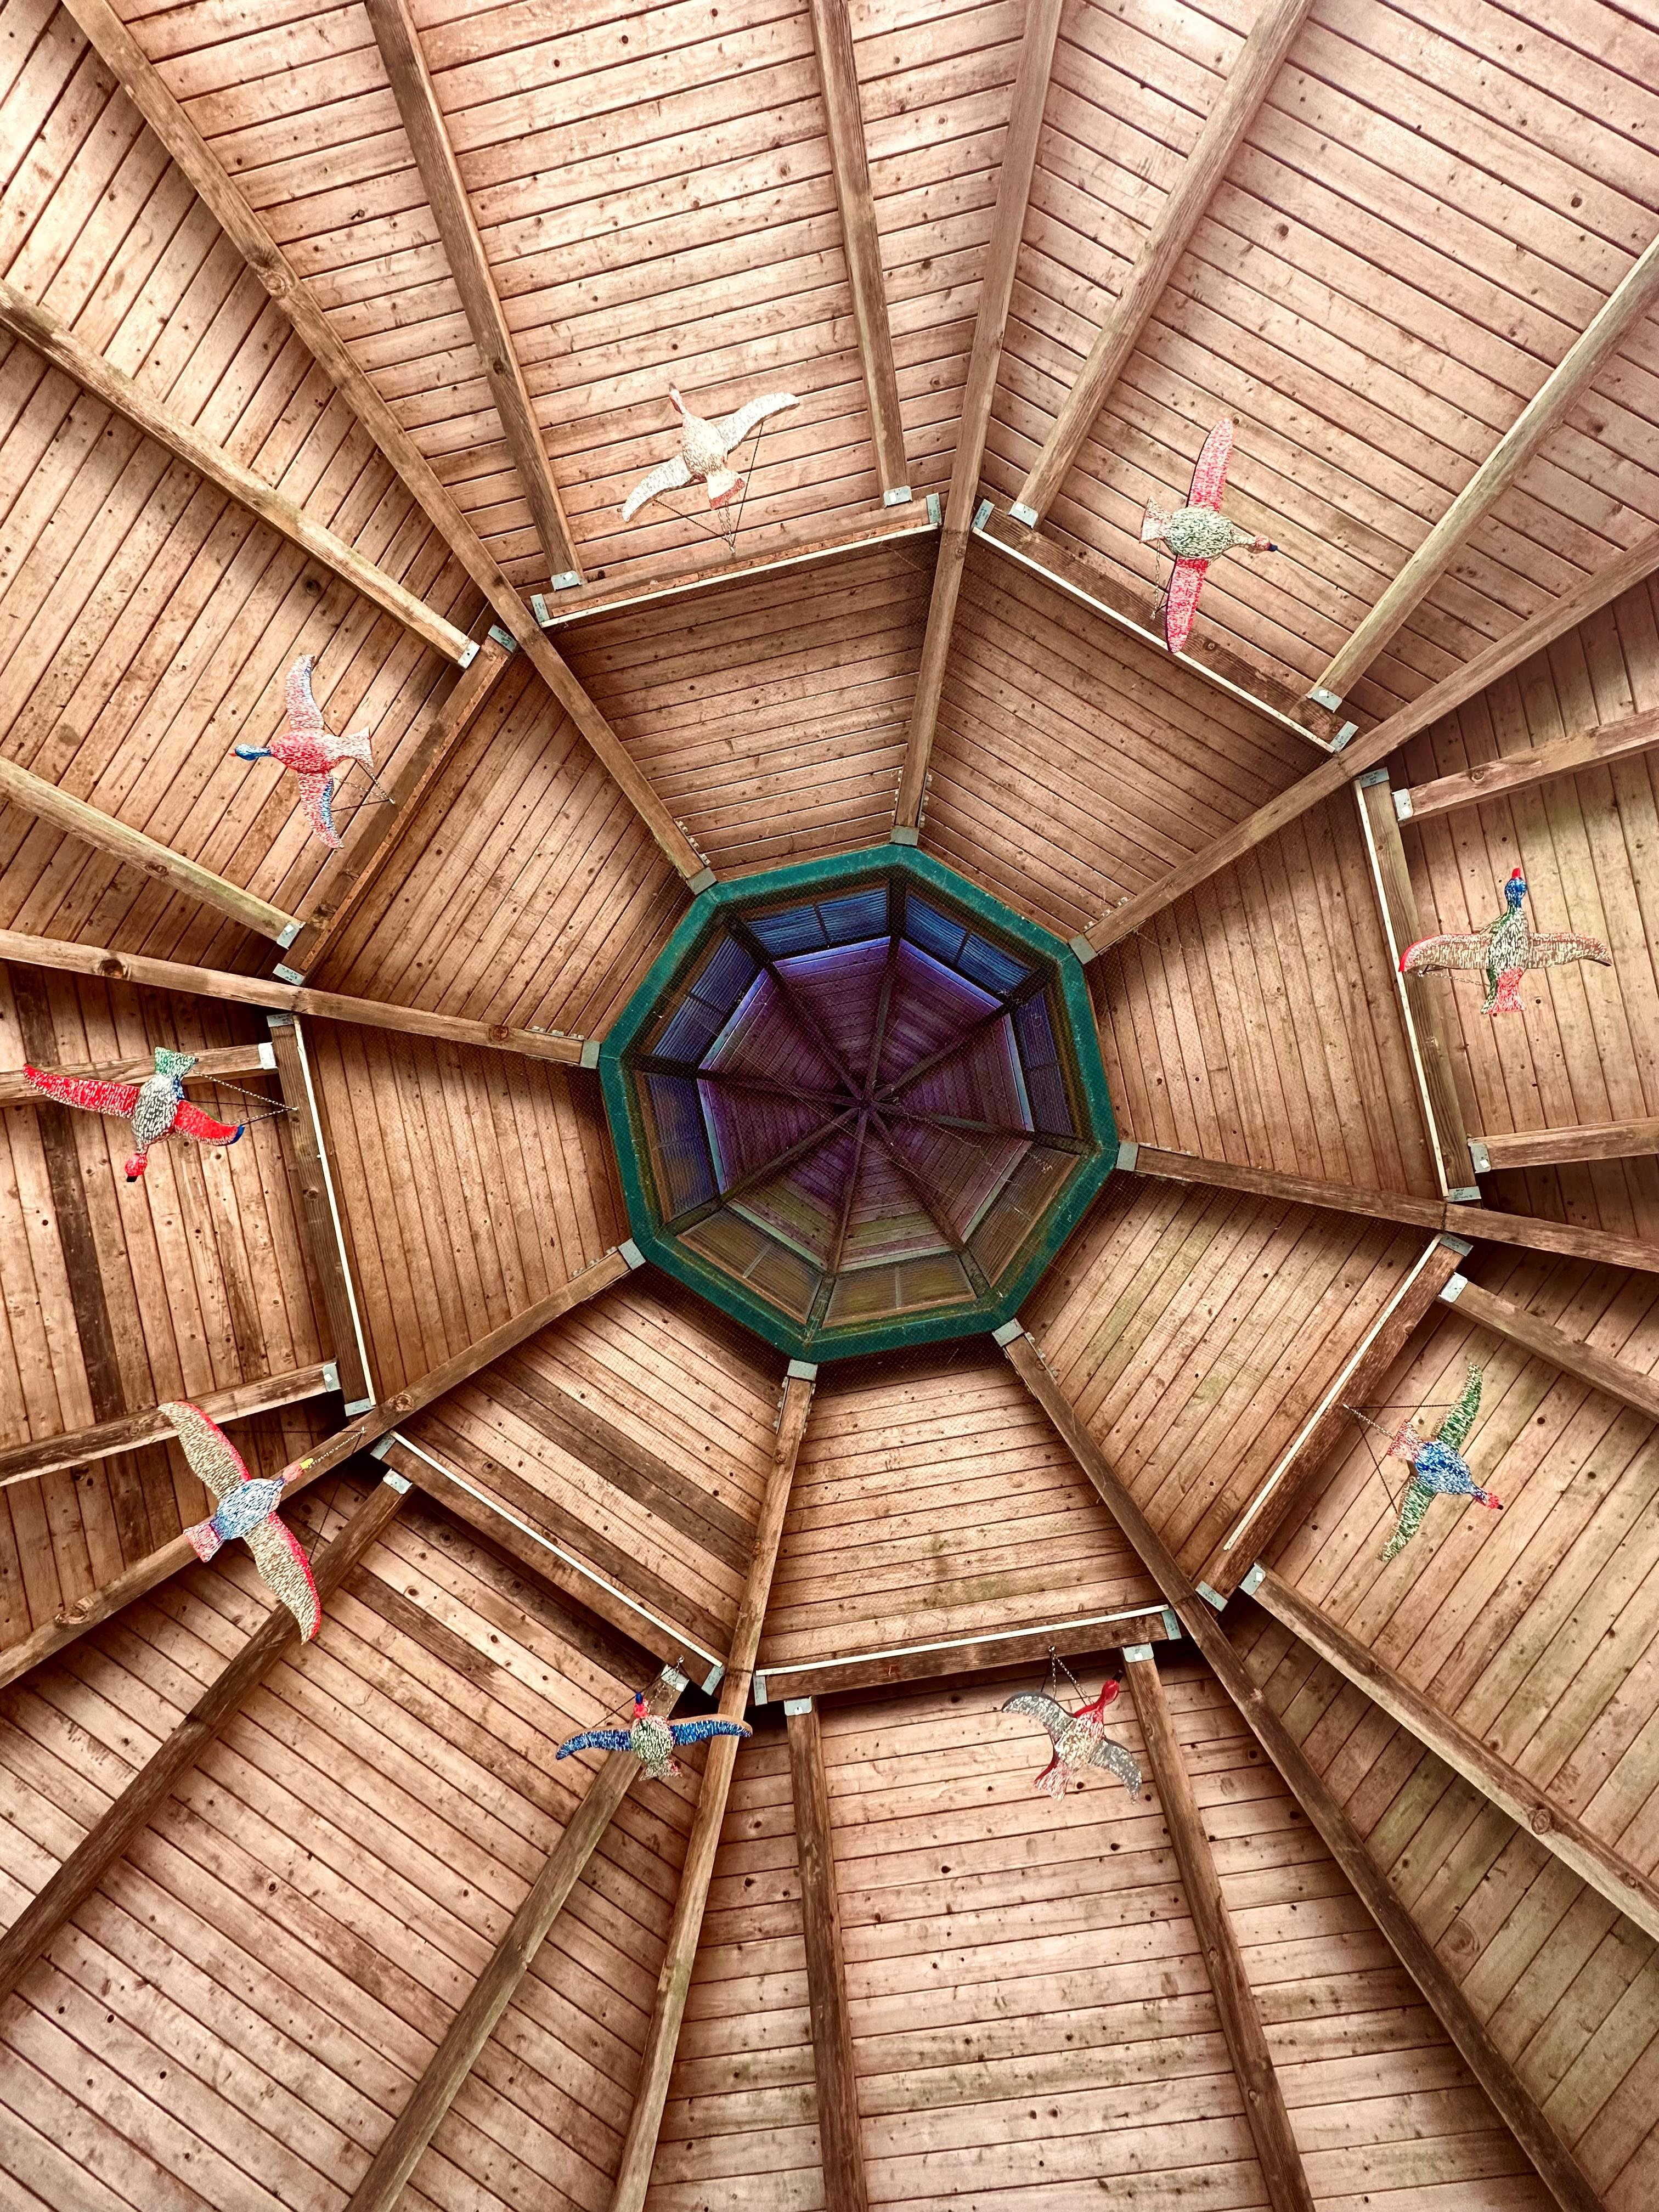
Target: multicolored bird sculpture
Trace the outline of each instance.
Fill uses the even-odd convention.
[[[364,729],[340,738],[329,733],[312,692],[311,675],[315,656],[303,655],[292,665],[286,684],[287,726],[265,747],[235,745],[236,757],[248,762],[270,757],[297,775],[301,803],[322,843],[337,849],[342,842],[334,827],[331,810],[335,787],[341,767],[359,763],[372,774],[369,731]]]
[[[747,1723],[711,1716],[683,1722],[671,1722],[647,1712],[644,1692],[635,1692],[632,1723],[628,1729],[602,1729],[582,1731],[567,1739],[558,1747],[555,1756],[561,1760],[586,1748],[632,1751],[652,1778],[663,1781],[682,1771],[673,1754],[676,1748],[722,1735],[748,1737],[752,1732]]]
[[[1401,1458],[1413,1467],[1413,1478],[1407,1489],[1397,1528],[1380,1555],[1385,1562],[1394,1559],[1418,1532],[1435,1496],[1468,1498],[1493,1510],[1502,1510],[1502,1500],[1474,1483],[1468,1465],[1458,1451],[1478,1413],[1482,1386],[1482,1370],[1471,1364],[1463,1391],[1433,1437],[1424,1438],[1410,1419],[1401,1425],[1389,1443],[1387,1456]]]
[[[1505,908],[1495,921],[1478,931],[1429,937],[1407,945],[1398,963],[1402,974],[1477,969],[1486,973],[1488,992],[1480,1011],[1490,1015],[1522,1011],[1519,996],[1520,980],[1526,971],[1583,961],[1611,966],[1611,956],[1599,940],[1585,935],[1534,933],[1529,929],[1522,907],[1529,889],[1521,868],[1515,868],[1504,885]]]
[[[1164,600],[1162,622],[1167,647],[1172,653],[1182,652],[1188,641],[1209,562],[1237,548],[1270,552],[1279,550],[1273,542],[1231,521],[1218,511],[1235,437],[1234,422],[1224,416],[1208,434],[1194,468],[1187,505],[1170,512],[1149,504],[1141,527],[1142,543],[1163,544],[1176,559]]]
[[[65,1104],[129,1121],[137,1148],[124,1167],[128,1183],[135,1182],[145,1173],[150,1146],[173,1133],[184,1134],[204,1145],[234,1144],[242,1136],[246,1124],[228,1125],[214,1121],[185,1097],[183,1085],[198,1056],[157,1048],[155,1051],[155,1072],[139,1084],[68,1075],[26,1066],[22,1073],[29,1085],[44,1095]]]
[[[670,386],[669,399],[683,420],[680,453],[647,474],[629,494],[622,508],[622,520],[628,522],[646,503],[665,493],[700,481],[706,485],[709,507],[721,507],[741,491],[744,478],[726,466],[727,456],[767,417],[799,404],[795,395],[779,392],[751,399],[730,416],[712,421],[690,413],[678,389]]]
[[[216,1503],[212,1517],[184,1530],[200,1560],[210,1561],[227,1541],[240,1536],[246,1541],[263,1579],[297,1621],[302,1641],[315,1638],[321,1621],[320,1601],[307,1556],[276,1510],[288,1484],[312,1463],[307,1459],[289,1464],[278,1476],[252,1478],[243,1460],[223,1431],[195,1405],[173,1401],[158,1407],[173,1426],[191,1467]]]
[[[1119,1682],[1108,1679],[1097,1698],[1071,1712],[1045,1692],[1021,1692],[1006,1700],[1000,1710],[1032,1716],[1045,1728],[1054,1745],[1053,1757],[1034,1782],[1036,1790],[1058,1798],[1091,1765],[1109,1768],[1132,1795],[1139,1792],[1142,1778],[1139,1765],[1127,1748],[1105,1734],[1104,1707],[1118,1695]]]

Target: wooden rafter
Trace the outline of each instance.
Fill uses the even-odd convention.
[[[1231,163],[1311,4],[1311,0],[1268,0],[1244,41],[1176,185],[1164,203],[1023,486],[1014,511],[1017,520],[1034,526],[1048,512],[1156,307],[1211,200]]]
[[[1008,1632],[951,1637],[815,1661],[793,1662],[761,1669],[756,1676],[757,1703],[790,1701],[901,1682],[935,1681],[1015,1665],[1039,1665],[1052,1654],[1070,1659],[1162,1640],[1173,1632],[1173,1621],[1160,1604],[1134,1607]],[[904,1623],[894,1622],[895,1633],[902,1634]]]
[[[912,834],[919,830],[951,637],[955,620],[1036,160],[1060,14],[1060,0],[1032,0],[1024,30],[972,344],[957,428],[956,447],[896,808],[896,829]]]
[[[366,374],[355,362],[298,274],[195,128],[108,0],[66,0],[68,11],[226,234],[485,598],[681,876],[697,890],[711,878],[710,872],[599,710],[543,633],[530,610]]]
[[[1413,702],[1350,743],[1345,751],[1315,769],[1144,890],[1121,902],[1075,942],[1098,953],[1125,938],[1213,875],[1260,846],[1301,816],[1333,796],[1361,771],[1381,763],[1389,753],[1659,568],[1659,534],[1655,532]]]
[[[295,1017],[280,1013],[269,1017],[271,1039],[281,1091],[286,1104],[300,1212],[313,1279],[319,1289],[329,1328],[333,1358],[348,1413],[373,1403],[374,1393],[316,1097],[301,1030]]]
[[[200,1083],[216,1076],[232,1077],[270,1072],[275,1063],[270,1045],[252,1044],[208,1048],[194,1055],[195,1066],[188,1080]],[[65,1066],[55,1060],[51,1063],[59,1073],[104,1081],[122,1082],[141,1081],[154,1073],[154,1054],[88,1066]],[[0,1107],[41,1105],[46,1103],[43,1094],[19,1073],[0,1074]]]
[[[558,583],[580,580],[580,564],[530,395],[413,20],[403,0],[365,0],[369,19],[494,402],[552,575]]]
[[[1589,325],[1322,672],[1310,695],[1332,708],[1351,690],[1488,516],[1500,498],[1560,425],[1635,325],[1659,297],[1659,238],[1641,254]]]
[[[1638,755],[1659,745],[1659,710],[1651,710],[1608,722],[1587,725],[1531,750],[1492,760],[1393,793],[1395,810],[1400,820],[1419,820],[1531,787],[1553,777]]]
[[[1179,1869],[1185,1900],[1197,1934],[1273,2212],[1314,2212],[1315,2201],[1268,2048],[1266,2031],[1223,1892],[1208,1838],[1153,1656],[1149,1650],[1126,1656],[1125,1673],[1135,1707],[1161,1810]]]
[[[652,2014],[635,2087],[632,2109],[611,2203],[611,2212],[641,2212],[647,2193],[735,1764],[738,1739],[724,1735],[710,1741]],[[735,1625],[719,1706],[721,1716],[740,1720],[746,1707],[796,1462],[812,1395],[812,1370],[795,1364],[786,1383],[773,1461],[755,1533],[753,1551]]]
[[[58,319],[0,278],[0,324],[91,394],[205,477],[451,660],[464,660],[471,643],[466,635],[336,534],[313,520],[296,504],[145,392],[102,356],[83,345]]]
[[[1547,1321],[1458,1275],[1449,1280],[1440,1295],[1446,1303],[1455,1304],[1460,1316],[1521,1346],[1570,1376],[1659,1423],[1659,1382],[1652,1376],[1569,1334]]]
[[[868,2212],[869,2201],[863,2159],[828,1785],[818,1712],[808,1698],[789,1702],[786,1720],[806,1964],[806,1984],[825,2212]]]
[[[0,1449],[0,1486],[91,1462],[172,1437],[172,1424],[158,1407],[149,1407],[74,1431]],[[221,1426],[326,1393],[339,1387],[331,1363],[319,1363],[301,1369],[234,1384],[198,1395],[191,1401]]]
[[[1640,1158],[1659,1153],[1659,1118],[1641,1118],[1626,1121],[1583,1125],[1484,1135],[1468,1139],[1475,1170],[1482,1174],[1528,1166],[1595,1160]]]
[[[1044,1362],[1034,1341],[1023,1332],[1005,1345],[1007,1356],[1035,1401],[1042,1407],[1191,1638],[1443,2025],[1510,2132],[1564,2212],[1604,2212],[1594,2190],[1465,1997],[1334,1796],[1250,1676],[1214,1613],[1197,1591],[1116,1475]]]
[[[878,476],[884,498],[893,503],[908,497],[902,425],[848,0],[808,0],[825,110],[832,176],[840,216]]]

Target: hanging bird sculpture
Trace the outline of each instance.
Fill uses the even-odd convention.
[[[1170,513],[1149,504],[1141,526],[1142,543],[1163,544],[1176,561],[1164,603],[1164,629],[1167,648],[1173,653],[1181,653],[1188,639],[1209,562],[1236,548],[1271,552],[1279,548],[1264,536],[1251,533],[1220,514],[1220,503],[1235,437],[1233,421],[1224,417],[1211,430],[1197,460],[1186,506]]]
[[[1474,1483],[1468,1466],[1458,1450],[1476,1419],[1481,1392],[1481,1370],[1471,1364],[1463,1392],[1432,1438],[1423,1438],[1410,1420],[1401,1425],[1390,1442],[1387,1455],[1405,1460],[1414,1470],[1403,1501],[1398,1526],[1380,1555],[1385,1562],[1395,1558],[1419,1530],[1433,1498],[1443,1495],[1469,1498],[1493,1510],[1502,1510],[1502,1500]]]
[[[1525,971],[1583,961],[1611,966],[1610,954],[1598,940],[1585,935],[1540,933],[1530,931],[1522,909],[1529,886],[1518,866],[1504,884],[1505,909],[1496,920],[1479,931],[1430,937],[1411,944],[1399,958],[1401,974],[1435,972],[1460,969],[1480,969],[1486,974],[1488,992],[1480,1011],[1490,1015],[1522,1011],[1518,989]]]
[[[1132,1795],[1139,1792],[1142,1778],[1139,1764],[1127,1748],[1105,1734],[1104,1707],[1118,1694],[1119,1682],[1108,1679],[1097,1698],[1071,1712],[1045,1692],[1021,1692],[1005,1702],[1000,1711],[1030,1715],[1045,1728],[1054,1744],[1053,1757],[1035,1781],[1036,1789],[1059,1798],[1074,1779],[1081,1782],[1089,1765],[1109,1767]]]
[[[342,738],[329,733],[312,692],[311,677],[314,657],[307,654],[296,660],[288,676],[286,690],[287,725],[267,747],[235,745],[236,757],[248,762],[270,757],[296,774],[302,805],[322,843],[337,849],[342,842],[332,821],[332,799],[341,769],[356,762],[372,773],[369,731],[361,730]]]
[[[730,416],[710,421],[690,413],[678,389],[670,386],[669,399],[683,420],[680,453],[647,474],[630,492],[621,511],[625,523],[654,497],[698,481],[705,483],[709,507],[723,507],[741,491],[744,479],[726,465],[728,455],[768,416],[800,404],[794,395],[782,392],[751,399]]]
[[[244,1537],[264,1580],[296,1620],[302,1641],[314,1638],[320,1625],[320,1601],[307,1554],[276,1511],[288,1484],[311,1464],[308,1460],[291,1463],[275,1477],[252,1478],[243,1460],[223,1431],[194,1405],[174,1401],[158,1407],[171,1423],[191,1468],[216,1502],[213,1516],[184,1531],[200,1560],[210,1561],[229,1539]]]
[[[644,1693],[635,1695],[633,1720],[629,1728],[590,1729],[573,1735],[560,1745],[555,1756],[561,1759],[588,1748],[631,1751],[653,1778],[662,1781],[682,1771],[673,1755],[675,1748],[721,1735],[747,1737],[752,1733],[748,1724],[713,1716],[684,1722],[670,1722],[647,1712]]]
[[[171,1134],[180,1133],[205,1145],[235,1143],[243,1134],[245,1124],[228,1125],[212,1120],[184,1096],[183,1085],[198,1056],[157,1048],[155,1052],[155,1072],[139,1084],[68,1075],[26,1066],[22,1073],[31,1086],[60,1103],[127,1120],[131,1125],[137,1150],[124,1165],[128,1183],[135,1182],[145,1173],[149,1147]]]

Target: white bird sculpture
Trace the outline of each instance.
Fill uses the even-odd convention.
[[[730,416],[712,421],[690,412],[678,389],[671,386],[668,398],[684,422],[679,453],[645,476],[629,494],[620,512],[625,523],[654,497],[697,481],[706,484],[709,507],[721,507],[742,490],[744,477],[726,466],[727,456],[767,417],[799,404],[796,396],[787,392],[769,393],[749,401]]]

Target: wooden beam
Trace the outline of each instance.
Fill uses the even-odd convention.
[[[725,1735],[710,1741],[649,2027],[633,2093],[632,2110],[611,2202],[611,2212],[641,2212],[649,2181],[736,1759],[738,1739]],[[759,1641],[816,1370],[793,1362],[781,1409],[778,1433],[718,1706],[721,1716],[740,1720],[747,1706]]]
[[[1267,1551],[1278,1530],[1305,1514],[1319,1493],[1334,1458],[1354,1435],[1346,1402],[1375,1403],[1383,1379],[1454,1277],[1468,1248],[1462,1238],[1441,1237],[1431,1243],[1348,1361],[1309,1408],[1291,1443],[1207,1558],[1199,1580],[1200,1593],[1225,1599],[1242,1582],[1253,1561]]]
[[[304,1470],[288,1487],[291,1496],[386,1435],[398,1422],[454,1389],[490,1362],[629,1274],[629,1264],[619,1251],[611,1251],[550,1294],[366,1412],[309,1451]],[[0,1687],[24,1675],[36,1664],[191,1563],[197,1556],[187,1538],[181,1534],[134,1563],[111,1582],[63,1608],[54,1620],[0,1652]]]
[[[1659,1379],[1564,1332],[1551,1323],[1458,1274],[1450,1279],[1440,1295],[1445,1303],[1455,1304],[1459,1316],[1518,1344],[1566,1374],[1659,1423]]]
[[[1469,2004],[1336,1800],[1253,1680],[1218,1621],[1111,1468],[1028,1335],[1021,1332],[1004,1349],[1032,1396],[1045,1412],[1196,1645],[1443,2025],[1512,2135],[1564,2212],[1605,2212],[1591,2186]]]
[[[1270,1570],[1262,1567],[1250,1587],[1255,1601],[1485,1796],[1647,1934],[1659,1939],[1659,1882],[1633,1866],[1540,1788],[1495,1753],[1480,1736],[1440,1711],[1417,1688]]]
[[[231,1077],[269,1072],[275,1062],[269,1045],[252,1044],[207,1049],[195,1055],[196,1064],[188,1081],[205,1081],[216,1076]],[[90,1066],[63,1066],[55,1060],[52,1064],[58,1072],[91,1079],[122,1082],[142,1081],[155,1072],[152,1054]],[[39,1106],[52,1103],[19,1073],[0,1073],[0,1107]]]
[[[1350,779],[1382,762],[1408,738],[1449,713],[1659,568],[1659,532],[1654,532],[1441,682],[1349,744],[1344,751],[1317,768],[1142,891],[1127,899],[1089,930],[1082,941],[1097,953],[1117,943],[1217,872],[1251,852],[1312,808],[1335,795]]]
[[[195,128],[108,0],[64,0],[70,14],[379,448],[570,718],[678,872],[696,890],[710,878],[707,866],[584,689],[541,631],[534,617],[370,380],[351,357],[322,309]]]
[[[806,1964],[806,1981],[825,2212],[868,2212],[869,2200],[864,2166],[829,1796],[818,1716],[810,1699],[792,1700],[785,1710]]]
[[[1315,2212],[1315,2202],[1268,2049],[1264,2025],[1250,1982],[1152,1651],[1126,1658],[1125,1670],[1189,1914],[1194,1924],[1267,2194],[1274,2212]]]
[[[1128,1644],[1161,1641],[1170,1633],[1174,1624],[1162,1607],[1122,1608],[1109,1613],[1001,1632],[994,1630],[974,1635],[901,1645],[877,1651],[759,1668],[754,1679],[757,1704],[809,1698],[900,1682],[946,1680],[1003,1667],[1041,1663],[1052,1654],[1070,1659],[1118,1650]],[[895,1633],[903,1633],[904,1621],[892,1623]]]
[[[1480,1203],[1479,1186],[1472,1182],[1467,1128],[1456,1088],[1445,1022],[1446,986],[1436,988],[1428,975],[1400,973],[1400,961],[1405,949],[1425,935],[1385,768],[1362,773],[1354,787],[1362,831],[1401,1010],[1430,1146],[1443,1193],[1462,1202]]]
[[[54,315],[0,278],[0,326],[22,340],[97,399],[198,472],[447,657],[460,662],[470,650],[468,636],[346,542],[312,519],[296,504],[146,392],[100,355],[88,348]]]
[[[514,1997],[559,1913],[580,1878],[627,1792],[641,1769],[632,1753],[619,1750],[607,1754],[482,1972],[452,2019],[451,2024],[346,2206],[345,2212],[390,2212],[495,2027]],[[665,1668],[647,1695],[647,1708],[660,1717],[670,1713],[685,1684],[683,1676]]]
[[[196,1765],[208,1744],[297,1640],[297,1626],[287,1607],[278,1602],[251,1637],[0,1940],[0,2002],[15,1991],[19,1979],[149,1823],[179,1781]],[[402,1504],[402,1487],[383,1481],[361,1502],[336,1536],[319,1552],[312,1565],[319,1595],[325,1601],[376,1540]]]
[[[1257,1170],[1139,1146],[1132,1164],[1135,1171],[1159,1178],[1249,1192],[1278,1202],[1303,1204],[1425,1228],[1449,1231],[1455,1235],[1648,1272],[1659,1272],[1659,1245],[1593,1229],[1474,1206]]]
[[[848,0],[808,0],[824,104],[831,174],[838,205],[879,481],[887,500],[908,499],[902,425]]]
[[[282,941],[296,925],[295,917],[151,837],[14,762],[0,757],[0,797],[82,842],[109,854],[151,878],[165,883],[263,936]]]
[[[955,453],[896,810],[896,828],[911,832],[919,830],[946,664],[996,386],[1061,9],[1061,0],[1030,0],[1022,40],[971,349],[958,420]]]
[[[580,1065],[583,1041],[579,1037],[445,1016],[268,979],[212,969],[64,940],[41,939],[15,931],[0,930],[0,960],[216,1000],[500,1051],[567,1065]]]
[[[1218,187],[1226,174],[1311,4],[1311,0],[1268,0],[1250,29],[1172,191],[1158,215],[1021,489],[1015,512],[1018,520],[1035,525],[1048,510],[1140,337]]]
[[[71,1432],[33,1440],[0,1449],[0,1487],[70,1468],[79,1468],[106,1457],[170,1438],[174,1434],[170,1421],[154,1406]],[[319,1363],[301,1369],[245,1382],[198,1395],[192,1401],[220,1426],[335,1390],[338,1385],[331,1363]]]
[[[1657,237],[1638,258],[1583,332],[1413,553],[1360,624],[1329,662],[1311,691],[1328,706],[1342,698],[1364,673],[1455,558],[1505,492],[1551,437],[1659,295],[1659,242]]]
[[[390,805],[374,809],[355,836],[325,860],[319,878],[319,896],[295,935],[283,937],[288,947],[279,973],[282,980],[295,983],[320,964],[325,951],[389,857],[421,798],[439,776],[459,742],[488,702],[512,659],[514,647],[492,630],[443,703],[431,715],[386,789]]]
[[[507,320],[416,28],[404,0],[366,0],[368,14],[478,356],[552,575],[578,579],[580,566]]]
[[[1563,737],[1524,752],[1478,763],[1468,769],[1394,792],[1394,804],[1400,820],[1419,820],[1529,787],[1555,776],[1643,753],[1659,744],[1659,709],[1578,727]]]
[[[1468,1139],[1471,1157],[1477,1173],[1482,1174],[1528,1166],[1601,1159],[1643,1158],[1659,1152],[1659,1118],[1484,1135]]]
[[[278,1013],[269,1018],[279,1083],[286,1103],[306,1248],[327,1320],[333,1358],[348,1414],[372,1405],[374,1395],[320,1119],[302,1035],[295,1017]]]

